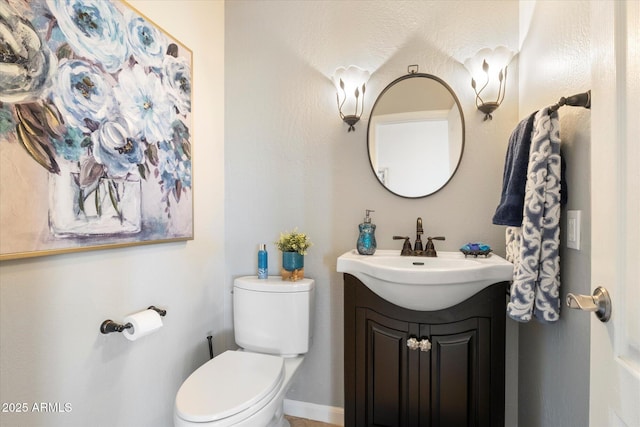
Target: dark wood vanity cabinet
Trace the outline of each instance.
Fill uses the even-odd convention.
[[[492,285],[462,303],[443,310],[427,312],[415,311],[399,307],[380,298],[355,277],[344,273],[345,321],[345,426],[450,427],[504,427],[505,310],[507,282]]]

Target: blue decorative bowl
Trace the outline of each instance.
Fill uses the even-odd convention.
[[[485,256],[485,257],[489,256],[492,251],[489,245],[482,243],[467,243],[460,248],[460,251],[466,256],[464,257],[471,255],[475,257],[481,256]]]

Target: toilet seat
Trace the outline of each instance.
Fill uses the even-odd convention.
[[[175,410],[178,417],[185,421],[202,423],[219,421],[224,424],[223,420],[237,416],[237,421],[247,417],[261,409],[278,391],[284,379],[284,359],[278,356],[240,351],[228,351],[216,357],[203,365],[190,375],[180,388],[176,397]]]

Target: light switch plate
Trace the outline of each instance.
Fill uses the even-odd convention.
[[[567,227],[566,240],[567,238],[566,246],[573,249],[580,250],[581,224],[581,210],[567,210]]]

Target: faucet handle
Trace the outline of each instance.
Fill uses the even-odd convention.
[[[435,249],[435,244],[434,246],[433,240],[445,240],[445,237],[439,236],[437,237],[428,237],[427,240],[425,251],[425,256],[430,257],[437,257],[437,253]]]
[[[393,240],[404,240],[403,248],[402,248],[401,252],[401,256],[408,256],[412,255],[412,251],[411,247],[410,238],[409,236],[393,236]]]

